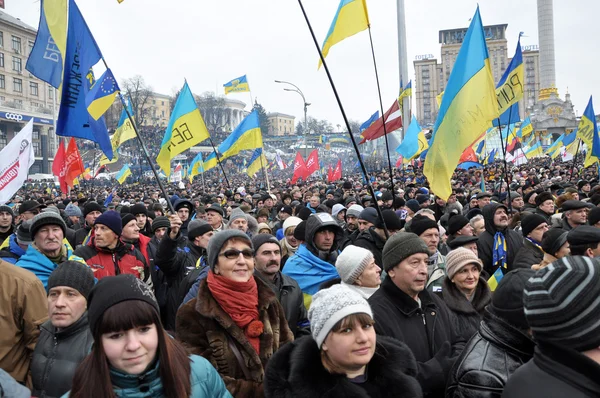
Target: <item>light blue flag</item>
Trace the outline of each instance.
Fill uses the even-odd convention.
[[[99,144],[100,148],[109,159],[113,159],[113,151],[104,118],[94,120],[88,112],[85,101],[85,97],[94,81],[91,69],[102,57],[101,53],[94,39],[75,2],[70,0],[68,36],[64,72],[65,70],[57,126],[57,135],[80,138],[90,140]]]
[[[376,111],[372,116],[359,127],[359,133],[361,133],[366,129],[372,125],[373,123],[379,119],[379,111]]]
[[[418,136],[421,131],[421,128],[415,116],[413,114],[411,122],[406,132],[404,139],[400,145],[396,148],[396,152],[401,155],[405,159],[411,159],[418,152],[419,148]]]

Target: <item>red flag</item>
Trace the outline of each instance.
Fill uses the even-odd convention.
[[[316,149],[312,151],[307,159],[306,164],[306,177],[307,177],[313,174],[314,172],[319,170],[320,168],[318,157],[318,152]]]
[[[298,151],[294,162],[294,173],[291,182],[293,184],[295,184],[299,177],[300,178],[306,178],[307,176],[307,169],[304,160],[299,152]]]
[[[479,160],[472,147],[470,146],[464,151],[459,160],[459,164],[465,162],[479,162]]]
[[[330,164],[328,167],[327,180],[328,182],[332,182],[333,180],[332,173],[332,169]]]
[[[342,177],[342,164],[341,159],[338,159],[338,161],[332,175],[331,181],[337,181],[341,179]]]
[[[75,139],[72,137],[68,145],[67,149],[65,153],[65,181],[68,186],[73,187],[73,180],[83,173],[84,173],[85,169],[79,152],[76,143]]]
[[[403,157],[400,155],[397,161],[395,166],[396,168],[400,168],[403,162]]]
[[[60,143],[54,158],[52,169],[53,174],[59,178],[60,186],[62,192],[67,194],[68,190],[65,178],[66,167],[65,162],[65,153],[64,142],[60,139]]]
[[[383,122],[384,118],[386,122],[386,131],[388,134],[402,127],[401,111],[400,111],[398,102],[395,98],[394,102],[387,112],[369,127],[363,131],[362,136],[365,138],[358,144],[361,144],[384,136]]]

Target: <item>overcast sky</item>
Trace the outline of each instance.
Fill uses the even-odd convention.
[[[194,93],[217,90],[222,93],[222,84],[246,73],[254,97],[270,112],[279,112],[295,115],[298,122],[303,116],[302,100],[298,94],[283,91],[283,85],[274,83],[274,79],[287,80],[299,86],[311,104],[308,114],[319,119],[328,119],[334,126],[344,122],[323,69],[317,71],[318,55],[296,0],[125,0],[121,5],[115,0],[77,0],[78,4],[108,63],[119,80],[140,74],[155,91],[170,95],[181,87],[186,77]],[[600,99],[600,56],[596,34],[600,4],[599,0],[555,0],[554,16],[557,86],[562,99],[568,89],[579,116],[583,111],[591,94]],[[367,31],[363,31],[331,48],[327,60],[348,117],[361,122],[367,119],[379,106]],[[406,23],[409,71],[414,81],[413,61],[418,54],[434,54],[439,60],[438,30],[467,27],[477,5],[477,0],[406,0]],[[388,108],[397,94],[399,86],[396,5],[395,0],[367,0],[382,89],[384,108]],[[522,38],[522,45],[538,44],[536,5],[535,0],[479,0],[484,25],[508,23],[507,38],[510,58],[520,31],[524,31],[527,37]],[[303,0],[319,42],[323,41],[340,0]],[[6,12],[37,28],[39,16],[39,0],[6,0]],[[247,102],[249,109],[250,97],[246,92],[229,96]],[[596,113],[600,113],[600,101],[596,100]]]

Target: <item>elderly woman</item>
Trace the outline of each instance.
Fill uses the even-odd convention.
[[[373,326],[374,322],[371,309],[366,300],[354,291],[343,285],[336,285],[315,293],[309,313],[312,335],[303,337],[285,346],[274,355],[267,368],[265,382],[265,391],[270,398],[302,397],[421,397],[422,393],[416,377],[417,369],[415,359],[409,348],[403,343],[391,338],[376,335]]]
[[[454,313],[456,325],[455,329],[466,341],[478,331],[480,322],[485,308],[491,301],[491,292],[485,280],[479,277],[483,266],[481,260],[469,249],[459,247],[449,253],[446,257],[446,267],[447,275],[442,284],[442,297],[450,310]]]
[[[295,254],[299,246],[300,242],[294,237],[294,233],[297,225],[303,221],[298,217],[293,216],[287,218],[284,222],[282,226],[284,237],[280,240],[280,244],[282,249],[281,254],[282,257],[281,264],[282,269],[289,257]]]
[[[335,264],[341,279],[341,284],[346,286],[360,294],[364,299],[369,299],[372,294],[376,292],[381,283],[381,268],[377,266],[373,255],[369,250],[353,245],[348,245],[338,257]]]
[[[254,263],[252,243],[246,234],[238,230],[226,230],[217,233],[211,238],[208,248],[208,263],[210,267],[207,278],[200,283],[197,297],[180,307],[176,320],[177,336],[191,354],[198,354],[209,360],[221,375],[230,393],[236,397],[264,397],[263,386],[264,372],[268,359],[284,344],[294,339],[286,321],[283,309],[271,288],[253,275]]]
[[[542,240],[541,246],[544,253],[542,261],[538,264],[531,265],[531,268],[536,271],[563,257],[570,255],[570,248],[567,239],[568,231],[560,228],[551,228],[544,233]]]

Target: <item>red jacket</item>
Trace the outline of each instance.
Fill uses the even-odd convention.
[[[150,276],[149,268],[145,258],[132,244],[126,244],[119,240],[117,246],[113,249],[100,248],[95,246],[95,242],[92,238],[87,246],[82,246],[76,249],[75,254],[83,258],[93,271],[96,278],[100,279],[106,276],[113,276],[121,274],[132,274],[144,281],[149,280]]]

